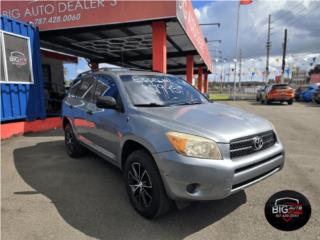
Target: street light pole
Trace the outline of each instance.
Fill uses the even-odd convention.
[[[224,65],[225,61],[224,59],[221,63],[221,67],[220,82],[220,93],[222,93],[222,83],[224,76],[223,78],[224,74]]]
[[[239,93],[241,90],[241,81],[242,67],[242,50],[240,47],[240,51],[239,64]]]
[[[235,96],[236,90],[236,79],[237,65],[237,59],[234,59],[234,65],[235,63],[234,70],[234,77],[233,92],[233,100],[237,99],[236,98]]]

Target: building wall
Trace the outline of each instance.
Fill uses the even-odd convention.
[[[11,19],[7,17],[1,16],[0,23],[1,30],[23,36],[30,38],[32,65],[33,78],[34,82],[30,84],[4,83],[0,83],[1,91],[1,122],[8,121],[14,121],[24,119],[29,121],[37,119],[42,119],[46,117],[44,102],[44,97],[42,73],[42,69],[40,59],[40,53],[39,34],[37,28],[29,24]]]

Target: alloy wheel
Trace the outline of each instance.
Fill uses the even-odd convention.
[[[73,151],[74,146],[73,143],[73,134],[71,130],[70,129],[66,129],[65,134],[65,142],[67,147],[67,151],[70,153],[74,152]]]
[[[132,162],[130,166],[130,168],[128,172],[128,184],[130,188],[131,192],[132,198],[137,208],[141,209],[142,210],[150,207],[151,206],[153,197],[152,196],[152,183],[149,175],[147,171],[140,163],[136,162]]]

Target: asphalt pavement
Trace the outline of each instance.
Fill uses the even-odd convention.
[[[173,239],[286,239],[312,240],[320,239],[320,106],[315,104],[295,103],[291,106],[278,104],[268,105],[245,101],[233,102],[222,102],[239,107],[267,118],[274,124],[286,150],[286,164],[282,171],[262,182],[223,200],[195,203],[181,210],[176,210],[158,219],[147,220],[139,216],[132,208],[127,197],[120,170],[93,154],[77,159],[71,159],[66,154],[61,130],[15,137],[1,142],[1,205],[1,239],[65,239],[69,240],[76,239],[138,239],[142,240]],[[308,223],[301,229],[291,232],[283,232],[272,227],[266,220],[264,214],[264,206],[268,198],[276,192],[288,189],[298,191],[308,198],[312,206],[312,216]]]

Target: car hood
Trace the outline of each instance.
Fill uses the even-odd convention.
[[[209,138],[222,143],[229,143],[230,140],[255,134],[271,130],[273,129],[272,124],[268,121],[258,116],[240,109],[229,106],[225,104],[215,103],[209,103],[205,104],[182,106],[161,107],[155,108],[139,108],[140,115],[160,125],[168,131],[174,131],[188,133]]]

